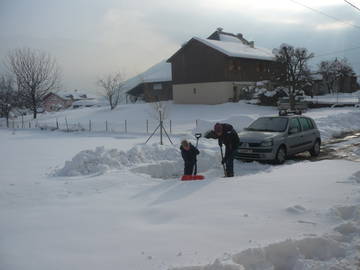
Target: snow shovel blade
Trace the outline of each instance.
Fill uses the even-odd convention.
[[[199,180],[203,180],[204,178],[204,176],[202,175],[183,175],[181,179],[183,181]]]
[[[202,175],[193,175],[193,180],[202,180],[206,178]]]
[[[190,175],[183,175],[181,178],[182,181],[185,181],[192,180],[192,177],[194,176]]]

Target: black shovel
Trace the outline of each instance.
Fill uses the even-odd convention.
[[[200,137],[201,139],[202,134],[200,133],[196,133],[195,136],[197,140],[196,143],[196,149],[198,146],[198,142]],[[195,176],[197,173],[197,159],[195,162],[194,173]]]
[[[227,172],[226,171],[225,164],[223,162],[223,158],[224,160],[222,145],[219,144],[220,149],[221,153],[221,161],[223,168],[224,172],[224,176],[227,177]]]

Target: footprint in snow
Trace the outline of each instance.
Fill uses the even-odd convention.
[[[293,206],[286,208],[286,211],[292,214],[301,214],[305,212],[306,210],[305,208],[299,205],[294,205],[296,206]]]

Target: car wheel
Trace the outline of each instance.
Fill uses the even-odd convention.
[[[286,150],[284,146],[280,146],[277,151],[275,158],[275,160],[274,160],[276,164],[283,164],[285,162],[286,158]]]
[[[318,140],[316,140],[313,146],[310,150],[309,153],[310,151],[311,156],[315,157],[319,155],[320,153],[320,141]]]

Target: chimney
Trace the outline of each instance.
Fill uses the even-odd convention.
[[[218,27],[217,30],[218,32],[222,32],[223,30],[223,28],[222,27]]]
[[[254,48],[254,41],[250,41],[249,44],[250,47],[253,48]]]
[[[243,35],[240,33],[238,33],[237,36],[241,41],[243,39]]]

